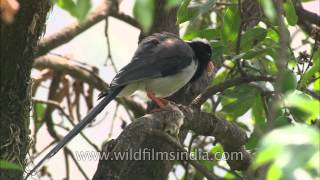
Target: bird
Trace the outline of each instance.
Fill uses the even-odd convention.
[[[161,109],[166,107],[169,102],[165,98],[173,94],[190,82],[196,81],[205,73],[212,74],[214,66],[211,60],[212,52],[209,42],[203,39],[197,39],[190,41],[184,41],[174,34],[166,32],[155,33],[142,39],[130,62],[117,73],[106,90],[101,92],[98,98],[101,101],[94,107],[91,110],[55,147],[40,160],[27,175],[25,179],[39,168],[45,161],[53,156],[65,145],[73,138],[87,125],[116,97],[125,97],[130,95],[137,91],[145,91],[148,97]]]

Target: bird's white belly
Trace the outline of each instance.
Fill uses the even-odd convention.
[[[156,78],[147,80],[146,79],[144,83],[141,83],[142,87],[139,87],[140,90],[146,90],[155,93],[156,97],[161,97],[161,98],[170,96],[176,92],[190,81],[194,74],[197,68],[197,65],[195,61],[192,61],[192,64],[187,67],[178,73],[176,74],[164,77]]]
[[[127,85],[118,96],[127,96],[132,94],[136,91],[138,90],[145,91],[150,91],[154,93],[156,97],[161,97],[159,98],[167,97],[175,93],[176,92],[190,81],[194,74],[196,70],[198,65],[196,61],[192,61],[192,64],[188,66],[184,69],[176,74],[163,77],[149,79],[133,82]]]

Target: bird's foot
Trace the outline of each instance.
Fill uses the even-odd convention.
[[[147,96],[156,104],[161,108],[157,111],[161,111],[159,110],[163,109],[168,105],[169,101],[165,99],[159,98],[157,98],[153,92],[149,91],[147,91]],[[156,108],[155,110],[157,110]]]

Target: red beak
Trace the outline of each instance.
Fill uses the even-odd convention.
[[[209,76],[213,75],[214,70],[214,66],[212,62],[213,61],[209,61],[208,65],[207,66],[207,71],[209,75]]]

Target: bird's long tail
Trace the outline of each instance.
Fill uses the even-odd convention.
[[[102,99],[99,103],[99,104],[94,107],[83,119],[83,120],[78,123],[56,146],[38,162],[33,168],[27,175],[25,178],[25,180],[40,167],[40,165],[44,163],[44,161],[52,157],[53,156],[64,146],[72,139],[87,125],[109,104],[121,91],[124,87],[118,87],[109,91],[107,95],[103,97],[99,97]]]

